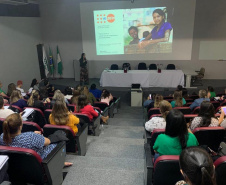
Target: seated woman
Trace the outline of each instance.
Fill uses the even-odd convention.
[[[78,101],[78,98],[80,94],[80,91],[78,90],[74,90],[73,92],[73,96],[71,98],[71,104],[76,105]]]
[[[173,96],[174,100],[171,102],[172,108],[177,107],[181,107],[186,104],[186,102],[184,98],[182,96],[182,91],[175,91]]]
[[[113,99],[113,97],[111,93],[107,90],[104,90],[106,91],[102,91],[104,92],[102,93],[100,102],[103,102],[108,104],[108,107],[110,105],[110,101],[114,100]]]
[[[208,86],[207,92],[208,90],[207,97],[210,99],[216,97],[216,93],[214,92],[214,88],[212,86]]]
[[[194,101],[190,106],[190,107],[192,110],[195,109],[195,108],[200,106],[203,101],[211,101],[209,100],[211,99],[207,98],[207,94],[206,90],[199,90],[199,98],[195,100]]]
[[[16,85],[13,83],[11,83],[8,85],[7,96],[10,97],[13,91],[16,90]]]
[[[215,109],[211,102],[205,101],[204,100],[201,104],[200,109],[198,116],[193,119],[190,126],[190,129],[193,130],[198,127],[215,127],[219,126],[219,122],[215,117]]]
[[[64,96],[60,90],[56,90],[54,93],[54,95],[52,99],[51,104],[53,106],[55,104],[56,100],[61,100],[61,101],[66,103],[67,106],[69,103],[68,101]]]
[[[41,110],[43,112],[44,112],[46,108],[43,102],[38,99],[40,98],[39,91],[37,90],[33,90],[30,97],[27,102],[28,106],[31,107],[37,108]]]
[[[155,156],[155,160],[158,156],[165,155],[180,155],[181,151],[187,147],[192,146],[198,146],[198,142],[196,138],[192,133],[188,133],[187,125],[184,116],[179,110],[175,109],[172,109],[166,117],[166,125],[165,134],[160,134],[157,138],[153,147],[156,153]]]
[[[93,103],[97,101],[94,95],[90,92],[89,91],[88,87],[86,86],[84,86],[82,94],[86,95],[89,103],[92,105],[95,104]]]
[[[39,92],[40,96],[40,101],[41,99],[43,103],[50,103],[51,101],[48,97],[48,91],[46,87],[44,86],[39,88],[40,90],[40,94]]]
[[[213,161],[209,154],[203,149],[199,147],[188,147],[181,152],[179,160],[180,168],[185,181],[180,181],[175,184],[178,185],[187,185],[185,184],[194,185],[216,185],[215,170],[213,163]]]
[[[153,103],[156,95],[156,93],[151,93],[153,94],[148,94],[150,95],[146,98],[148,99],[144,101],[143,105],[146,109],[149,105],[150,103],[151,105],[152,101]]]
[[[7,96],[5,92],[2,90],[2,86],[3,86],[2,82],[0,80],[0,95],[4,97],[5,96]]]
[[[37,79],[35,79],[37,78],[33,79],[30,87],[28,91],[29,95],[32,91],[33,90],[39,90],[39,83]]]
[[[14,113],[11,109],[5,109],[4,106],[4,100],[2,96],[0,96],[0,118],[3,118],[4,119],[10,115]]]
[[[147,109],[148,110],[151,108],[159,108],[160,103],[163,99],[163,96],[158,94],[156,94],[154,101],[155,102],[150,103]]]
[[[23,108],[28,106],[27,103],[23,98],[21,94],[21,91],[17,90],[14,90],[11,95],[10,98],[10,104],[13,105],[20,107],[22,110]]]
[[[71,127],[71,129],[74,131],[75,135],[78,131],[77,125],[78,125],[80,121],[79,118],[78,118],[70,112],[68,110],[65,103],[57,99],[53,107],[52,112],[49,117],[50,124],[57,125],[65,125]]]
[[[49,153],[56,147],[56,144],[50,144],[50,140],[49,139],[44,137],[38,132],[27,132],[21,133],[22,127],[23,126],[22,121],[20,114],[14,113],[7,117],[3,123],[3,134],[1,134],[0,139],[0,145],[6,146],[17,147],[26,148],[31,149],[35,151],[40,155],[42,159],[46,158]]]
[[[75,107],[75,111],[73,112],[78,113],[87,114],[91,122],[92,120],[93,122],[93,118],[95,118],[99,116],[98,112],[96,112],[92,106],[88,104],[87,96],[85,95],[80,95],[78,98],[78,102],[76,106]],[[104,116],[100,115],[103,122],[106,123],[109,118],[109,116]]]
[[[150,132],[151,132],[155,129],[165,129],[166,123],[166,121],[165,120],[167,115],[172,108],[171,104],[168,101],[164,100],[160,102],[160,111],[162,115],[162,117],[154,117],[145,123],[145,129]]]

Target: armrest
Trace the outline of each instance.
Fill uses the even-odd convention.
[[[153,169],[154,167],[154,163],[153,165],[151,150],[150,145],[146,143],[145,145],[144,143],[145,157],[146,155],[145,161],[146,159],[146,167],[149,169]]]
[[[88,123],[84,123],[80,129],[79,128],[77,135],[76,133],[75,137],[79,137],[83,132],[86,128],[87,126],[88,128]]]
[[[146,144],[147,142],[150,146],[151,138],[151,133],[145,129],[145,138]]]

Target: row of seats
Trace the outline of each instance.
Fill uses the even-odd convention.
[[[142,62],[138,64],[138,70],[148,70],[146,69],[153,70],[157,70],[157,65],[155,64],[150,64],[148,68],[147,67],[146,63]],[[122,71],[124,68],[129,68],[127,69],[131,70],[131,67],[129,63],[123,63],[122,67]],[[168,64],[166,68],[168,70],[175,70],[175,65],[173,64]],[[112,64],[110,68],[112,70],[119,70],[119,66],[116,64]]]

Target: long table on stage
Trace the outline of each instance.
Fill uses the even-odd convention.
[[[157,70],[130,70],[126,73],[125,74],[123,70],[104,70],[101,75],[100,81],[100,85],[103,87],[131,87],[131,84],[141,84],[141,87],[172,87],[174,88],[180,85],[184,86],[184,73],[180,70],[162,70],[161,73],[158,73]]]

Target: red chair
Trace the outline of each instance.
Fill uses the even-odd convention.
[[[194,100],[191,98],[185,98],[186,103],[190,103],[191,101],[191,104]]]
[[[151,134],[150,142],[147,143],[150,143],[151,151],[151,153],[154,157],[155,153],[153,147],[157,138],[160,134],[164,134],[165,133],[165,129],[154,129],[152,133]]]
[[[226,174],[225,176],[226,172],[226,156],[223,156],[219,158],[214,162],[216,176],[217,184],[218,185],[225,185],[226,183]]]
[[[149,120],[153,118],[154,117],[162,117],[162,114],[153,114],[149,119]]]
[[[99,107],[101,110],[102,112],[103,110],[102,115],[106,116],[110,114],[109,112],[110,112],[108,104],[103,102],[94,102],[94,106],[93,104],[94,107]]]
[[[197,114],[186,114],[188,115],[184,115],[186,122],[187,123],[191,122],[192,120],[193,119],[199,115]]]
[[[46,120],[48,124],[50,124],[49,117],[52,111],[52,109],[47,109],[44,111],[44,115]]]
[[[200,107],[196,107],[192,112],[192,114],[198,114],[200,110]]]
[[[176,107],[172,109],[176,109],[180,111],[184,114],[191,114],[192,110],[191,111],[190,107]]]
[[[160,111],[160,109],[158,108],[152,108],[148,110],[148,117],[149,119],[152,115],[157,114],[161,114]]]
[[[199,145],[206,145],[212,149],[213,150],[217,152],[221,142],[224,140],[225,133],[225,129],[222,127],[198,127],[193,130],[193,133],[196,137],[199,143]]]
[[[42,128],[36,123],[35,122],[23,121],[23,125],[21,133],[22,132],[29,132],[40,131],[42,135],[43,131]]]
[[[56,131],[59,130],[63,130],[66,134],[66,135],[69,140],[66,144],[66,151],[70,153],[75,153],[79,155],[84,156],[86,153],[86,146],[87,138],[88,126],[89,125],[85,124],[81,127],[76,135],[75,134],[73,130],[68,126],[60,125],[54,125],[46,124],[43,129],[44,133],[44,136],[47,137],[52,134]]]
[[[226,100],[224,100],[221,104],[220,102],[220,106],[226,106]]]
[[[166,100],[171,100],[169,99],[173,100],[173,96],[164,96],[163,99]]]
[[[69,111],[70,111],[74,112],[75,105],[71,104],[68,104],[67,106]]]
[[[210,101],[210,104],[211,102],[216,110],[220,105],[220,102],[216,101]]]
[[[22,112],[23,110],[19,107],[14,105],[10,105],[8,109],[10,109],[15,112],[18,113]]]
[[[63,181],[63,177],[62,170],[64,166],[65,158],[66,155],[65,150],[65,144],[66,143],[62,142],[58,144],[46,158],[42,160],[41,158],[34,150],[23,148],[4,146],[0,146],[0,155],[7,155],[9,158],[8,162],[9,166],[8,169],[9,181],[13,184],[28,184],[26,183],[39,185],[48,184],[61,184]]]
[[[192,95],[190,96],[189,97],[189,98],[194,100],[199,98],[199,96],[197,95]]]

